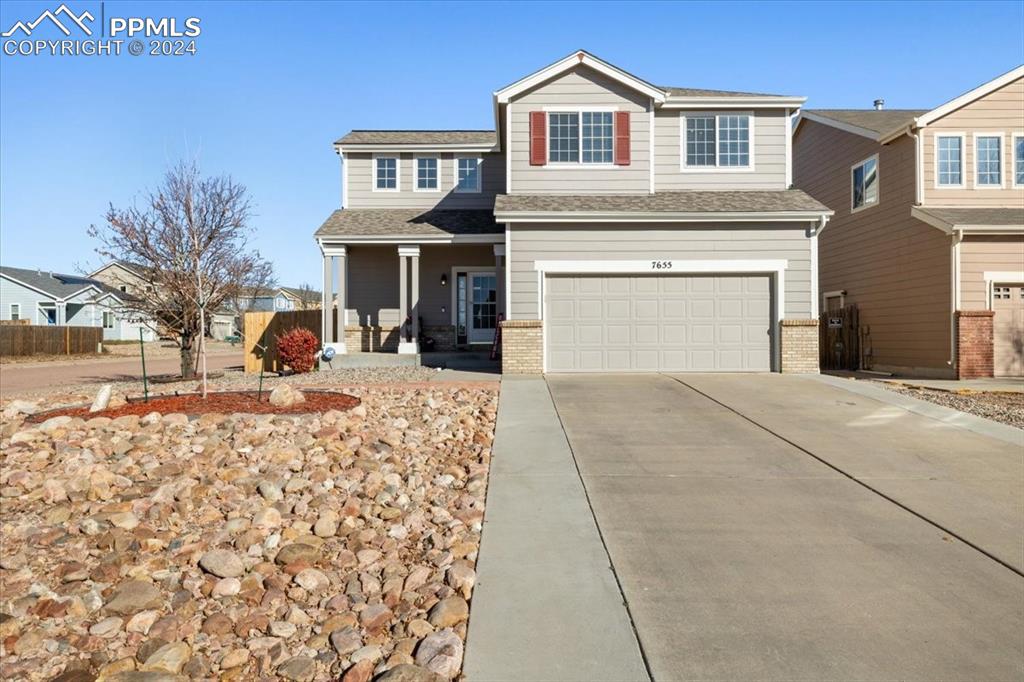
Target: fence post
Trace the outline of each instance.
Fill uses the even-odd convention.
[[[70,338],[70,326],[65,326],[65,354],[69,356],[71,351]]]

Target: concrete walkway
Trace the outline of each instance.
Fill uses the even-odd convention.
[[[1021,680],[1024,674],[1024,580],[1019,573],[921,518],[930,514],[1011,565],[1019,565],[1019,539],[1024,530],[1020,504],[1020,454],[1010,445],[805,378],[771,375],[549,376],[550,386],[654,680]],[[907,509],[825,463],[832,461],[905,502]]]
[[[585,682],[624,682],[649,680],[635,635],[564,434],[544,380],[505,378],[502,384],[483,535],[477,568],[479,578],[473,595],[464,667],[467,682],[506,682],[511,680]]]

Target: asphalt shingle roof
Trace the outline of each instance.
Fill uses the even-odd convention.
[[[497,143],[497,137],[495,131],[491,130],[353,130],[338,140],[336,144],[352,145],[409,144],[470,144],[493,145]]]
[[[885,109],[881,110],[869,109],[811,109],[806,112],[882,134],[890,132],[912,123],[915,118],[924,114],[929,110],[917,109]]]
[[[497,195],[495,205],[495,213],[513,212],[638,212],[699,213],[722,212],[782,212],[797,211],[832,212],[800,189],[770,191],[695,191],[659,192],[654,194],[606,195]]]
[[[950,225],[963,226],[997,226],[1024,227],[1024,207],[988,208],[958,208],[918,207],[917,210],[928,214]]]
[[[316,232],[314,236],[394,236],[447,236],[461,234],[501,234],[505,228],[497,224],[491,210],[440,210],[404,209],[344,209],[334,211]]]
[[[91,278],[79,275],[70,275],[37,270],[2,266],[0,272],[26,285],[46,293],[58,299],[62,299],[72,295],[90,286],[94,286],[104,294],[110,293],[122,299],[126,299],[126,295],[122,292],[99,281]]]
[[[716,90],[711,89],[689,88],[666,86],[656,86],[667,93],[670,96],[693,97],[783,97],[782,95],[762,93]]]

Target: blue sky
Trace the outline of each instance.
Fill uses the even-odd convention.
[[[199,17],[202,21],[196,56],[0,57],[0,263],[68,272],[100,262],[85,229],[100,221],[110,201],[121,207],[158,182],[165,167],[184,157],[196,157],[206,174],[229,174],[248,187],[257,210],[255,245],[274,261],[279,284],[317,283],[320,259],[310,234],[340,202],[340,171],[330,143],[352,128],[491,128],[492,91],[581,47],[656,84],[808,95],[810,107],[867,107],[878,96],[891,108],[933,107],[1024,62],[1024,2],[919,3],[452,3],[364,4],[281,2],[105,2],[105,16]],[[1,30],[61,4],[55,1],[0,3]],[[67,0],[70,9],[100,16],[100,2]]]

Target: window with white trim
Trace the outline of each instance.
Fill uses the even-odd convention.
[[[574,111],[572,112],[548,112],[548,163],[614,164],[614,111]]]
[[[456,159],[456,185],[455,190],[458,192],[479,192],[481,187],[481,173],[480,169],[481,159],[474,157],[460,157]]]
[[[975,140],[976,150],[976,185],[980,187],[997,187],[1002,185],[1001,166],[1001,144],[1002,138],[998,136],[977,136]]]
[[[10,320],[17,321],[21,319],[21,309],[19,303],[11,303],[9,310],[10,316]]]
[[[937,184],[941,187],[963,187],[963,136],[936,136]]]
[[[439,189],[439,159],[436,157],[421,157],[416,159],[416,190],[421,191],[430,191]]]
[[[1014,157],[1014,182],[1015,186],[1024,186],[1024,135],[1015,135],[1013,139]]]
[[[683,141],[684,147],[684,166],[688,168],[737,168],[744,169],[752,167],[751,132],[752,123],[750,114],[700,114],[684,116],[685,137]]]
[[[104,329],[114,329],[114,312],[104,311],[102,314],[102,325]]]
[[[876,155],[854,166],[851,170],[851,209],[855,211],[877,204],[879,199],[878,176],[878,159]]]
[[[377,157],[375,160],[375,189],[383,191],[398,191],[398,157]]]
[[[581,163],[613,163],[613,151],[614,135],[613,112],[582,112]]]

